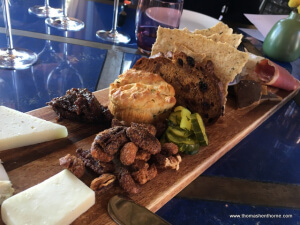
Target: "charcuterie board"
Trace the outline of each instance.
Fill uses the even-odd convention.
[[[159,171],[158,176],[154,179],[142,186],[139,194],[129,196],[130,198],[154,212],[160,208],[232,148],[274,113],[282,106],[296,95],[297,91],[289,92],[276,89],[272,89],[274,93],[283,99],[280,101],[266,101],[254,107],[251,107],[240,110],[236,109],[234,100],[229,98],[227,102],[224,116],[219,119],[216,123],[206,128],[207,133],[209,140],[209,145],[203,148],[195,155],[184,155],[179,171],[171,170]],[[15,149],[8,150],[0,152],[0,157],[15,189],[15,194],[39,183],[63,170],[59,163],[59,159],[69,153],[74,155],[77,148],[89,149],[94,138],[97,133],[106,128],[100,124],[88,124],[66,120],[58,122],[67,127],[69,134],[67,138]],[[73,224],[98,224],[114,224],[107,212],[107,204],[109,199],[116,194],[123,193],[121,189],[116,186],[101,194],[96,194],[96,204],[76,220]],[[50,107],[45,107],[27,113],[37,117],[54,122],[56,122],[56,115]],[[108,105],[108,89],[93,92],[97,99],[104,105]],[[88,186],[94,177],[91,173],[86,172],[82,179]],[[0,224],[3,224],[2,219]]]

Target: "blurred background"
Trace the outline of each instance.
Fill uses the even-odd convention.
[[[244,15],[244,13],[253,14],[289,14],[291,10],[288,6],[288,0],[254,0],[250,1],[232,0],[184,0],[184,9],[185,9],[201,13],[223,21],[229,25],[247,26],[251,24],[248,19]],[[120,0],[120,2],[130,2],[133,6],[137,4],[139,0],[134,0],[128,1],[124,0]],[[239,21],[239,24],[233,24],[237,22],[235,21]]]

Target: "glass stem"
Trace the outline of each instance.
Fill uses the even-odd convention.
[[[66,62],[68,62],[68,46],[66,42],[64,42],[63,47],[63,52],[64,50],[63,55],[63,60]],[[64,37],[67,38],[68,37],[68,33],[66,30],[64,33]]]
[[[63,13],[63,17],[67,17],[67,11],[66,4],[66,0],[63,0],[62,7]]]
[[[118,12],[119,0],[114,0],[114,4],[113,15],[112,30],[111,32],[114,33],[116,33],[117,25]]]
[[[11,22],[10,18],[9,5],[8,0],[2,0],[3,11],[4,19],[6,30],[7,42],[8,50],[12,50],[13,48],[12,34],[11,29]]]
[[[50,8],[49,5],[49,0],[45,0],[44,5],[46,9]]]
[[[51,35],[50,30],[50,26],[47,26],[45,23],[46,33],[50,36]],[[50,38],[47,38],[46,41],[46,46],[47,44],[50,48],[51,49],[52,49],[51,44]]]

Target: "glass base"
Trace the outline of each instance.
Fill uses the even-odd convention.
[[[31,14],[33,14],[39,17],[45,18],[46,17],[58,17],[63,16],[63,12],[62,9],[54,8],[43,6],[36,5],[38,6],[29,7],[28,12]]]
[[[25,69],[29,67],[37,61],[37,57],[36,53],[30,51],[30,50],[19,48],[10,49],[6,48],[1,48],[0,51],[0,68],[9,69]]]
[[[110,31],[101,30],[96,32],[96,36],[102,40],[115,43],[125,43],[125,44],[129,43],[131,39],[130,36],[124,33],[122,33],[115,31],[114,33],[111,29]]]
[[[54,28],[56,28],[60,30],[71,31],[78,31],[84,28],[84,26],[85,26],[83,21],[74,18],[68,17],[58,17],[56,18],[48,18],[45,20],[46,24]]]

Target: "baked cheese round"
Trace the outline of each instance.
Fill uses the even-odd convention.
[[[118,77],[114,82],[110,84],[109,91],[109,109],[114,116],[116,118],[123,121],[128,125],[132,122],[143,123],[153,123],[163,118],[176,103],[174,88],[169,84],[159,75],[154,73],[142,71],[142,70],[129,69]]]

